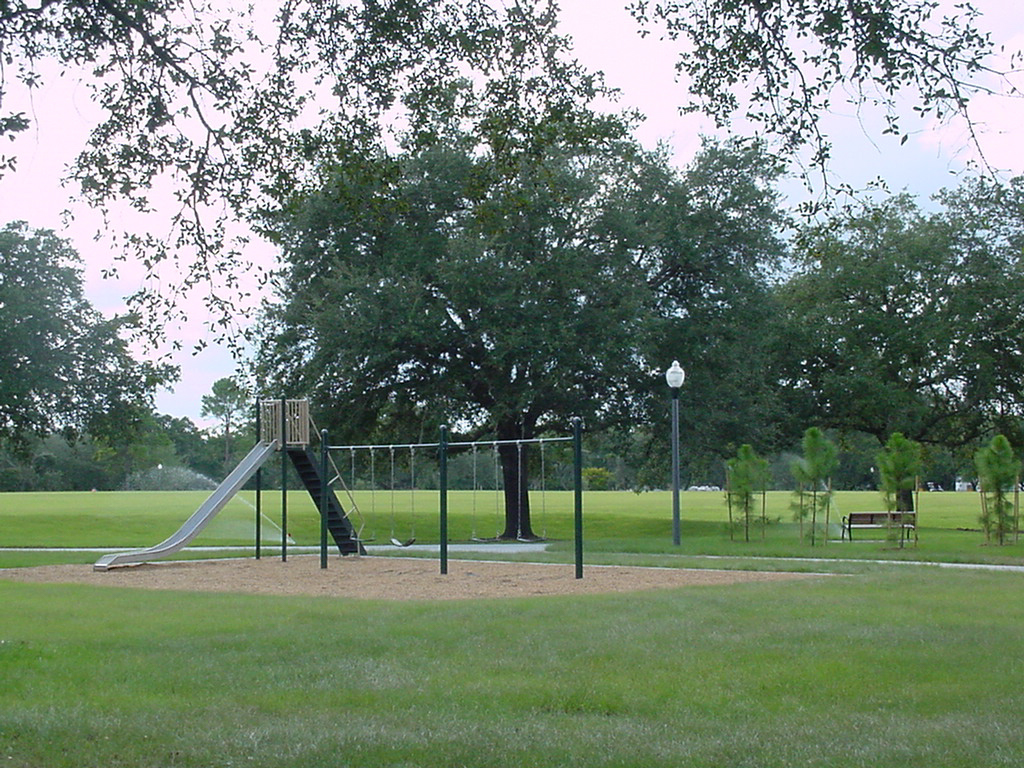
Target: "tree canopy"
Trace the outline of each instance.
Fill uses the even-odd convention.
[[[277,313],[274,342],[266,357],[275,376],[345,418],[336,427],[370,432],[383,419],[411,424],[447,421],[494,434],[501,440],[529,439],[555,424],[564,430],[571,415],[606,416],[629,405],[630,384],[639,376],[650,300],[627,207],[637,210],[636,195],[651,195],[641,176],[662,171],[656,161],[614,137],[595,137],[589,146],[553,140],[534,155],[492,154],[478,145],[445,143],[393,157],[382,153],[361,165],[336,168],[322,190],[300,205],[286,232],[290,265],[280,293],[285,302]],[[510,537],[530,535],[523,463],[508,445],[502,449]]]
[[[629,118],[604,115],[589,108],[600,86],[587,72],[560,64],[556,55],[564,46],[553,20],[508,36],[493,81],[453,83],[443,109],[434,104],[400,136],[397,152],[379,140],[335,145],[320,168],[320,186],[289,198],[264,221],[285,250],[288,267],[278,288],[283,302],[272,314],[265,373],[294,392],[311,393],[330,412],[345,415],[338,426],[354,436],[390,423],[449,422],[505,440],[529,439],[577,414],[603,424],[627,421],[645,407],[653,353],[668,335],[701,326],[713,338],[711,327],[747,297],[767,259],[778,258],[780,247],[772,229],[780,220],[770,185],[779,168],[756,144],[709,145],[685,175],[679,175],[660,152],[646,152],[628,138]],[[508,537],[528,533],[527,463],[511,447],[503,448]],[[523,52],[543,70],[522,70]]]
[[[888,511],[912,512],[914,508],[914,496],[922,466],[921,445],[908,439],[898,432],[894,432],[887,441],[883,449],[876,457],[881,489],[885,498]]]
[[[913,440],[953,446],[967,444],[994,428],[1015,430],[1024,408],[1019,382],[1024,374],[1024,337],[1018,331],[1024,311],[1024,271],[1020,245],[1024,232],[1021,179],[1004,188],[978,180],[938,196],[945,209],[925,214],[911,197],[902,195],[846,213],[805,232],[797,248],[800,270],[779,293],[790,320],[788,367],[783,382],[793,396],[794,409],[805,418],[818,418],[829,427],[867,432],[883,443],[896,430]]]
[[[1003,434],[996,434],[988,445],[981,448],[975,453],[975,462],[980,484],[982,511],[980,521],[989,539],[994,535],[1000,545],[1006,543],[1008,536],[1018,531],[1014,488],[1020,488],[1021,463],[1008,439]]]
[[[837,103],[880,107],[888,125],[884,132],[905,137],[897,108],[897,95],[909,96],[919,117],[945,118],[952,112],[968,116],[971,96],[988,88],[979,75],[992,72],[990,35],[976,27],[981,14],[969,4],[956,5],[954,11],[938,17],[939,4],[928,0],[795,0],[772,4],[759,0],[642,0],[631,5],[635,15],[650,29],[660,29],[682,45],[677,68],[689,77],[688,86],[694,101],[685,109],[706,113],[723,126],[737,113],[781,139],[790,151],[809,144],[814,148],[813,162],[820,167],[832,153],[830,143],[820,126],[820,117]]]
[[[201,416],[217,418],[220,422],[224,444],[224,466],[226,472],[230,468],[232,459],[232,436],[247,420],[247,408],[250,404],[249,396],[234,377],[217,379],[213,384],[210,393],[201,397]]]
[[[45,229],[34,231],[19,221],[0,228],[0,327],[5,328],[0,338],[0,437],[16,438],[58,430],[76,431],[87,430],[96,436],[114,437],[128,433],[141,415],[150,412],[154,388],[171,380],[176,372],[165,366],[136,362],[120,334],[131,318],[104,319],[83,297],[78,257],[70,245]]]
[[[497,100],[518,82],[566,82],[549,76],[553,67],[576,68],[566,46],[544,48],[528,43],[532,33],[558,23],[554,0],[521,0],[496,7],[484,0],[405,0],[395,3],[294,0],[256,9],[169,0],[51,0],[41,3],[13,0],[0,6],[0,43],[6,62],[0,73],[0,136],[15,137],[29,129],[31,116],[10,103],[13,92],[35,92],[45,84],[46,62],[80,70],[104,116],[71,171],[85,198],[100,207],[122,201],[144,212],[152,208],[151,189],[157,179],[168,179],[176,190],[173,235],[168,239],[134,233],[126,239],[126,256],[154,269],[164,259],[195,257],[181,288],[212,280],[211,306],[225,318],[241,308],[229,306],[220,289],[232,282],[242,250],[227,234],[229,221],[252,218],[303,181],[336,147],[403,120],[428,143],[440,112],[472,118],[474,102],[451,102],[452,83],[471,72]],[[896,93],[916,92],[922,114],[965,113],[986,69],[991,41],[976,28],[977,13],[967,4],[940,19],[928,0],[875,0],[766,4],[757,0],[647,0],[629,6],[648,29],[660,28],[681,41],[680,71],[689,78],[693,104],[722,122],[750,95],[746,116],[792,149],[809,141],[817,146],[816,161],[825,162],[829,151],[816,121],[841,87],[845,99],[879,105],[891,115]],[[175,310],[177,292],[142,290],[133,300],[153,321]],[[488,118],[494,140],[501,141],[523,103],[510,97],[507,112],[493,111]],[[4,157],[0,169],[10,167],[14,156]]]
[[[570,42],[560,35],[555,1],[407,0],[396,2],[294,0],[248,10],[171,0],[49,0],[0,3],[0,137],[22,137],[32,121],[11,94],[42,94],[50,65],[80,70],[104,116],[70,172],[86,200],[103,208],[121,203],[151,213],[154,187],[169,181],[176,193],[170,239],[132,233],[124,256],[154,269],[171,257],[193,264],[181,285],[133,297],[150,330],[174,310],[183,290],[203,280],[214,286],[209,301],[229,329],[238,310],[220,293],[243,268],[227,228],[241,219],[275,239],[287,253],[280,284],[288,301],[270,327],[280,348],[323,373],[296,372],[281,354],[267,363],[280,381],[352,406],[353,428],[441,410],[479,425],[506,412],[522,434],[540,430],[571,403],[587,400],[592,420],[657,411],[658,386],[644,369],[684,357],[694,397],[684,402],[683,422],[694,438],[694,454],[709,460],[761,434],[781,439],[809,421],[885,436],[897,428],[918,439],[949,443],[1019,424],[1019,309],[1012,295],[1019,281],[1019,186],[982,183],[945,195],[941,216],[924,215],[910,202],[886,201],[807,232],[799,247],[800,273],[783,291],[770,289],[782,222],[771,185],[781,169],[758,143],[709,146],[683,175],[631,142],[631,117],[602,114],[592,105],[611,94],[573,59]],[[781,139],[787,153],[810,143],[820,164],[830,152],[816,119],[838,96],[882,108],[896,136],[895,97],[910,90],[922,115],[966,114],[988,68],[991,45],[970,5],[940,18],[929,0],[765,4],[759,0],[655,0],[630,4],[641,24],[679,40],[693,103],[722,124],[738,112]],[[457,388],[440,372],[457,364],[461,382],[502,377],[501,397],[477,384]],[[391,352],[360,355],[351,339],[375,335],[393,343]],[[575,374],[533,400],[539,378],[575,368]],[[348,381],[369,382],[357,403]],[[344,340],[333,360],[323,343]]]

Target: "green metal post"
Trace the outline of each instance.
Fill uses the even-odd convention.
[[[261,526],[262,518],[261,501],[262,467],[256,471],[255,480],[255,535],[256,539],[255,546],[255,557],[257,560],[261,559],[261,545],[262,535]],[[261,443],[262,433],[260,399],[257,397],[256,404],[255,424],[256,438],[257,443]]]
[[[440,575],[446,575],[448,571],[448,530],[447,507],[447,463],[448,427],[443,424],[440,428],[439,455],[439,475],[440,497],[439,503],[440,507],[439,513],[440,521]]]
[[[573,421],[574,466],[573,470],[574,484],[574,527],[575,549],[575,579],[583,579],[583,504],[582,491],[583,487],[582,478],[582,420],[577,416]]]
[[[282,561],[287,561],[287,464],[288,460],[287,449],[287,412],[286,399],[281,397],[281,416],[280,425],[281,455],[282,459],[281,466],[281,488],[282,492],[281,511],[282,527],[281,548],[281,555]]]
[[[328,476],[327,472],[328,462],[328,431],[324,428],[320,433],[321,443],[320,470],[321,482],[320,511],[321,515],[320,538],[320,569],[327,569],[328,499]]]
[[[679,387],[673,387],[672,393],[671,437],[672,443],[671,449],[672,453],[672,530],[673,546],[681,546],[680,497],[680,464],[679,441]]]

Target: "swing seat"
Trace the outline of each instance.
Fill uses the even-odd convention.
[[[393,545],[404,548],[410,546],[415,543],[416,539],[413,537],[406,540],[404,542],[394,537],[390,539]]]

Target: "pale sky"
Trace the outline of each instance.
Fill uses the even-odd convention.
[[[60,217],[70,197],[60,184],[64,169],[82,145],[94,114],[86,87],[70,76],[51,78],[28,106],[39,124],[4,150],[18,152],[18,171],[0,178],[0,224],[21,218],[35,228],[50,228],[71,241],[86,262],[86,293],[93,305],[107,314],[123,310],[123,297],[140,288],[141,272],[123,266],[121,280],[102,279],[100,272],[110,265],[113,255],[110,240],[93,241],[93,235],[103,225],[91,211],[74,208],[75,219],[68,224]],[[636,107],[647,116],[638,136],[649,147],[660,141],[668,142],[680,164],[686,163],[699,145],[699,135],[713,130],[700,116],[679,117],[677,107],[685,98],[684,88],[674,81],[674,44],[660,41],[655,34],[641,40],[622,0],[563,0],[563,27],[576,40],[576,53],[584,66],[604,71],[609,85],[622,89],[621,107]],[[858,187],[881,175],[893,190],[907,189],[924,197],[956,182],[956,175],[974,155],[961,126],[905,125],[911,138],[900,148],[897,138],[870,136],[878,131],[869,114],[863,123],[853,114],[829,116],[826,126],[834,141],[834,169],[839,179]],[[190,350],[198,341],[211,339],[204,327],[205,313],[197,299],[189,324],[168,331],[186,347],[171,358],[182,367],[182,379],[173,392],[158,393],[157,411],[199,421],[200,400],[216,379],[233,374],[234,364],[226,350],[213,346],[194,356]],[[981,141],[989,163],[1011,175],[1024,173],[1024,155],[1019,150],[1020,128],[1024,123],[1024,100],[980,96],[972,104],[975,118],[982,127]],[[1024,50],[1024,17],[1014,0],[978,0],[975,4],[985,15],[982,24],[1007,51]],[[137,226],[159,232],[167,221],[158,214],[139,219]],[[139,355],[155,356],[168,350],[146,350]]]

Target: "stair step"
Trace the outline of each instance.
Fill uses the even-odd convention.
[[[341,554],[361,553],[365,551],[357,540],[355,531],[345,514],[344,509],[333,490],[328,485],[326,518],[327,527]],[[303,485],[318,508],[323,501],[324,486],[315,457],[308,450],[289,448],[287,452]]]

